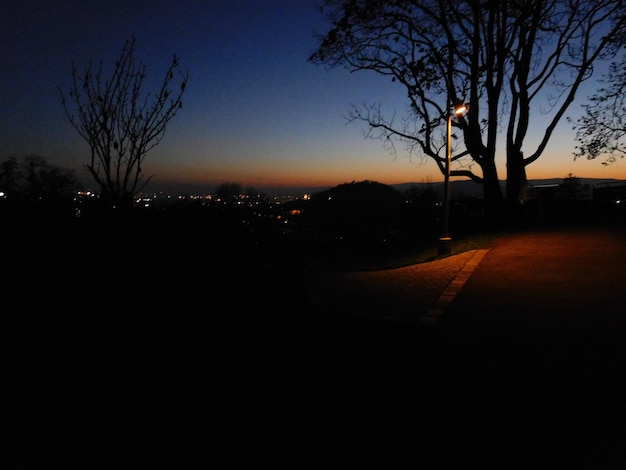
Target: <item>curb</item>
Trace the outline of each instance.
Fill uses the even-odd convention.
[[[471,275],[475,269],[482,260],[489,249],[477,249],[457,275],[446,288],[432,307],[423,315],[419,319],[419,323],[427,325],[434,325],[443,314],[446,308],[454,299]]]

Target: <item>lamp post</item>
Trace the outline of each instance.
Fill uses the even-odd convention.
[[[452,120],[453,115],[459,116],[467,110],[468,106],[465,104],[459,104],[454,106],[454,111],[452,112],[448,111],[447,124],[447,150],[444,180],[443,211],[441,236],[438,241],[438,254],[447,256],[451,254],[451,238],[449,234],[449,213],[450,175],[451,156]]]

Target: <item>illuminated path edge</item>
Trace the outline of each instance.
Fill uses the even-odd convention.
[[[423,315],[419,318],[419,322],[428,325],[434,325],[444,312],[446,308],[454,299],[471,275],[476,267],[481,261],[489,249],[477,249],[456,276],[446,288],[432,307]]]

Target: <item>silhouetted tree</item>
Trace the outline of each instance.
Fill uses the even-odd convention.
[[[520,205],[526,183],[526,167],[542,155],[556,126],[574,99],[581,84],[592,75],[594,63],[612,53],[609,45],[626,22],[624,0],[563,0],[493,1],[471,0],[327,0],[321,12],[333,27],[320,40],[319,49],[308,58],[314,63],[345,67],[351,71],[373,71],[388,77],[406,90],[409,104],[407,116],[400,120],[384,116],[379,106],[368,104],[353,109],[349,118],[368,124],[368,136],[381,139],[391,152],[395,152],[394,140],[406,144],[411,155],[432,159],[444,174],[446,166],[446,125],[452,103],[469,102],[469,109],[466,116],[454,119],[453,126],[461,131],[464,150],[459,145],[459,136],[455,135],[452,176],[464,176],[482,184],[487,214],[496,215],[503,199],[496,167],[498,134],[505,129],[507,179],[506,199],[513,206]],[[526,137],[536,114],[549,118],[537,146],[524,156],[522,149],[527,142]]]
[[[381,241],[397,226],[401,212],[404,206],[405,199],[401,193],[390,186],[381,183],[369,181],[362,181],[342,184],[333,188],[313,194],[304,215],[305,222],[310,226],[312,230],[326,238],[354,241]]]
[[[577,176],[570,173],[563,179],[562,186],[562,193],[565,198],[569,200],[576,200],[580,199],[583,195],[583,185]]]
[[[626,69],[622,62],[612,62],[607,73],[603,77],[605,85],[592,95],[588,104],[582,105],[586,115],[581,117],[575,122],[576,138],[579,143],[575,150],[574,158],[586,157],[589,161],[602,156],[606,156],[606,160],[601,164],[609,165],[615,162],[618,157],[623,158],[626,153],[626,117],[624,113],[626,102]]]
[[[27,198],[33,200],[56,200],[72,198],[81,186],[78,182],[74,170],[65,169],[48,164],[45,159],[39,156],[33,155],[25,158],[23,174],[24,178],[24,193]]]
[[[224,200],[229,201],[234,198],[244,193],[243,192],[242,185],[238,183],[232,182],[223,183],[216,189],[215,194],[220,198]]]
[[[72,62],[72,85],[69,91],[69,100],[61,91],[62,105],[71,124],[90,146],[89,162],[85,167],[99,186],[102,199],[115,207],[130,207],[133,196],[147,184],[152,176],[144,178],[142,165],[148,151],[161,142],[168,124],[182,106],[182,97],[188,81],[188,73],[179,73],[180,85],[174,92],[169,88],[175,77],[175,72],[179,65],[179,58],[175,54],[155,94],[144,94],[145,64],[135,59],[135,37],[126,42],[110,76],[105,78],[102,62],[97,68],[91,62],[79,72]]]
[[[39,208],[51,211],[68,208],[81,186],[76,177],[74,170],[61,168],[50,164],[42,157],[35,155],[25,156],[21,161],[14,157],[10,157],[0,164],[0,190],[6,194],[7,201],[11,204],[20,204],[20,210]]]
[[[20,191],[20,186],[22,178],[22,174],[16,157],[9,157],[8,159],[0,163],[0,190],[4,193],[5,197],[14,197],[18,195]]]

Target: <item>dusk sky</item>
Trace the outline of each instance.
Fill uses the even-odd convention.
[[[316,33],[324,33],[329,29],[317,7],[319,0],[162,0],[66,1],[0,0],[0,161],[12,156],[38,155],[57,166],[75,169],[80,180],[96,189],[82,165],[87,162],[89,148],[68,121],[62,107],[58,87],[67,93],[71,84],[71,61],[80,69],[90,61],[110,67],[118,57],[127,38],[136,37],[136,58],[146,63],[148,79],[160,80],[175,53],[180,57],[181,68],[189,70],[189,80],[181,112],[170,122],[162,143],[148,153],[143,172],[154,177],[146,190],[188,189],[195,192],[209,192],[227,181],[255,188],[313,189],[334,186],[346,182],[367,180],[390,184],[443,180],[434,162],[412,161],[401,146],[396,159],[387,152],[379,140],[364,139],[364,124],[347,122],[346,116],[351,105],[366,102],[381,103],[387,111],[402,113],[406,104],[404,88],[372,72],[349,73],[343,69],[332,69],[306,62],[317,46]],[[620,159],[611,166],[602,166],[601,161],[574,160],[575,133],[564,119],[543,156],[528,168],[528,178],[562,178],[570,174],[583,178],[626,178],[626,161]],[[499,178],[505,179],[504,148],[499,147]],[[571,107],[566,115],[577,117],[584,94],[578,96],[580,101]]]

